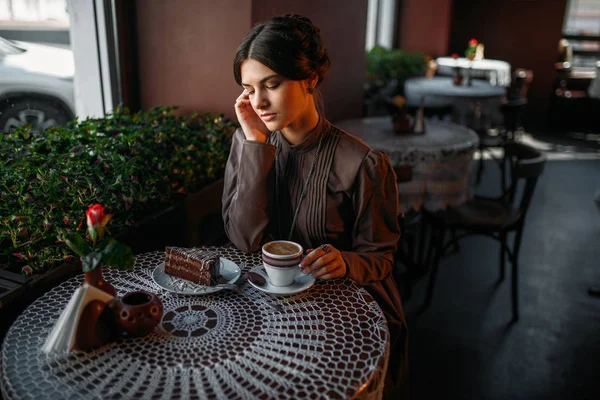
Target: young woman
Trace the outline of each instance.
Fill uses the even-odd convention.
[[[390,329],[392,349],[386,387],[405,387],[406,367],[406,329],[398,289],[392,277],[396,245],[399,238],[397,188],[394,173],[387,156],[370,148],[361,140],[337,128],[327,121],[320,109],[319,87],[331,64],[318,29],[306,18],[294,14],[273,18],[252,28],[240,45],[234,58],[234,76],[244,90],[235,102],[235,110],[241,128],[235,132],[226,171],[223,198],[223,213],[227,235],[236,247],[246,252],[257,252],[264,242],[276,239],[293,240],[309,250],[302,263],[303,271],[321,279],[349,277],[368,290],[383,309]]]

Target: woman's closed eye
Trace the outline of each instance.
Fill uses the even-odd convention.
[[[264,87],[269,90],[274,90],[278,88],[280,86],[281,82],[277,82],[277,83],[266,85]],[[255,93],[255,92],[253,89],[247,88],[245,89],[248,95],[251,95]]]

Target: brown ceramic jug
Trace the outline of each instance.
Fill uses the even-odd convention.
[[[158,296],[146,291],[140,290],[126,293],[122,298],[116,298],[109,303],[109,306],[113,311],[117,328],[124,336],[137,337],[144,336],[151,332],[160,322],[163,314],[163,304]]]
[[[114,339],[115,331],[114,317],[104,302],[97,300],[93,300],[85,307],[81,315],[77,330],[75,342],[75,349],[81,350],[85,350],[97,348],[105,344]]]
[[[116,290],[114,286],[104,280],[102,271],[103,267],[103,264],[99,264],[94,270],[84,273],[84,280],[82,285],[86,283],[99,289],[113,296],[116,296]]]

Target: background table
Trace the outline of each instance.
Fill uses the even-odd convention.
[[[73,278],[50,291],[27,308],[10,329],[2,347],[1,381],[3,398],[55,398],[59,399],[158,398],[170,399],[207,398],[231,399],[238,398],[340,398],[381,396],[389,352],[389,335],[385,319],[379,306],[365,290],[349,280],[320,281],[309,290],[290,297],[273,297],[254,288],[246,281],[245,273],[262,262],[259,254],[246,255],[233,247],[219,249],[223,256],[242,266],[241,284],[243,295],[228,291],[202,296],[173,295],[156,285],[151,276],[153,269],[165,258],[162,252],[149,253],[136,257],[135,271],[123,272],[105,268],[105,278],[116,287],[120,296],[129,291],[141,289],[159,293],[165,309],[161,325],[144,338],[122,340],[89,352],[74,352],[67,355],[47,355],[40,351],[43,343],[74,291],[81,284],[82,276]],[[278,312],[265,305],[264,301],[280,303],[284,311]]]
[[[426,131],[423,135],[407,134],[397,134],[393,131],[391,117],[385,116],[341,121],[334,125],[359,137],[372,147],[386,153],[394,166],[411,165],[413,174],[412,181],[398,184],[400,204],[400,212],[406,212],[411,209],[418,211],[422,207],[434,211],[463,203],[471,196],[470,184],[470,172],[473,154],[479,143],[478,135],[467,127],[449,122],[426,120],[425,127]]]
[[[406,80],[404,88],[406,100],[406,104],[410,107],[417,107],[423,102],[424,107],[438,108],[453,105],[455,113],[454,120],[464,125],[469,125],[475,129],[483,128],[485,124],[490,125],[501,121],[500,104],[505,94],[505,89],[480,80],[473,80],[471,86],[455,85],[450,77],[414,77]]]
[[[496,86],[506,87],[510,86],[511,80],[511,65],[505,61],[489,59],[475,61],[471,61],[466,58],[459,58],[455,60],[451,57],[440,57],[435,60],[438,66],[437,71],[438,75],[443,75],[452,76],[456,67],[463,69],[468,69],[471,77],[478,78],[485,78],[491,85]]]

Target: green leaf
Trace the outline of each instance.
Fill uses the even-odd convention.
[[[80,256],[83,257],[92,251],[91,247],[89,243],[82,237],[78,234],[74,233],[66,233],[61,239],[76,253]]]
[[[102,261],[102,254],[98,252],[94,251],[83,256],[82,261],[82,268],[83,272],[90,272],[96,269],[98,266]]]
[[[118,270],[132,270],[134,266],[134,255],[132,250],[126,245],[120,242],[112,241],[106,247],[101,253],[102,255],[102,261],[107,265]]]
[[[115,239],[111,237],[107,237],[102,240],[98,246],[98,250],[102,252],[104,250],[105,250],[108,245],[117,241]]]

